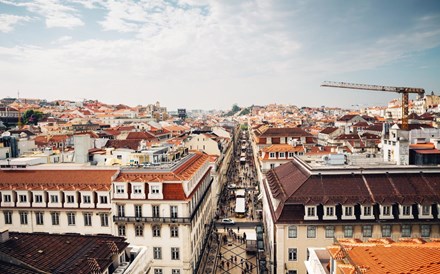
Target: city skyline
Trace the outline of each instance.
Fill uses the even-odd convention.
[[[235,102],[240,106],[263,105],[268,103],[289,104],[300,106],[320,106],[385,105],[391,98],[400,98],[397,94],[319,88],[321,81],[328,80],[372,84],[420,87],[438,94],[440,63],[440,3],[436,1],[371,1],[367,2],[265,1],[216,2],[212,1],[85,1],[81,0],[63,1],[20,1],[0,0],[0,97],[15,97],[18,91],[23,98],[67,99],[77,101],[85,98],[111,104],[143,105],[157,101],[171,110],[183,107],[189,109],[230,109]]]

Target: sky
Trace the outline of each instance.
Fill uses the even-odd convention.
[[[102,0],[0,0],[0,98],[19,96],[23,98],[65,99],[79,101],[86,99],[97,100],[110,104],[145,105],[158,101],[170,110],[179,108],[196,109],[230,109],[234,102],[240,106],[263,105],[272,103],[302,106],[322,106],[343,107],[385,105],[393,98],[399,98],[399,94],[380,92],[319,87],[325,80],[383,85],[418,87],[440,95],[440,0],[378,0],[362,1],[330,0],[326,1],[308,0],[218,0],[142,0],[138,1]]]

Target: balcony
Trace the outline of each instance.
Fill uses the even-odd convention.
[[[117,222],[136,223],[152,223],[181,224],[190,224],[191,222],[191,218],[184,218],[180,217],[176,218],[166,217],[142,217],[126,216],[122,217],[118,216],[113,216],[113,222]]]

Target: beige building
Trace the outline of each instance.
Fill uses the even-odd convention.
[[[264,182],[263,215],[267,238],[267,249],[270,253],[269,264],[271,273],[286,273],[293,274],[306,272],[305,262],[308,257],[308,248],[317,247],[325,247],[332,244],[335,238],[358,238],[364,240],[385,237],[396,239],[403,237],[420,237],[426,239],[439,237],[440,186],[438,182],[440,177],[437,167],[397,166],[363,167],[349,166],[321,166],[308,164],[295,157],[293,161],[269,171]]]
[[[156,166],[137,168],[107,168],[59,165],[26,167],[20,166],[2,166],[0,173],[0,227],[18,232],[80,233],[85,234],[109,234],[126,237],[130,244],[148,247],[146,257],[153,259],[148,266],[155,273],[173,274],[192,273],[197,266],[213,213],[211,200],[214,181],[211,172],[211,168],[208,155],[200,153],[186,155],[179,161]]]

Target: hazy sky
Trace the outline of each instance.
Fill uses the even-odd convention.
[[[391,93],[324,88],[319,87],[322,81],[327,80],[386,85],[421,87],[440,94],[440,1],[434,0],[323,1],[301,1],[177,0],[118,1],[114,0],[0,0],[0,97],[16,97],[19,90],[21,97],[72,100],[97,99],[106,103],[121,103],[132,105],[160,102],[171,110],[181,107],[203,109],[228,109],[235,103],[244,106],[255,104],[282,103],[303,106],[320,106],[383,105],[399,95]]]

